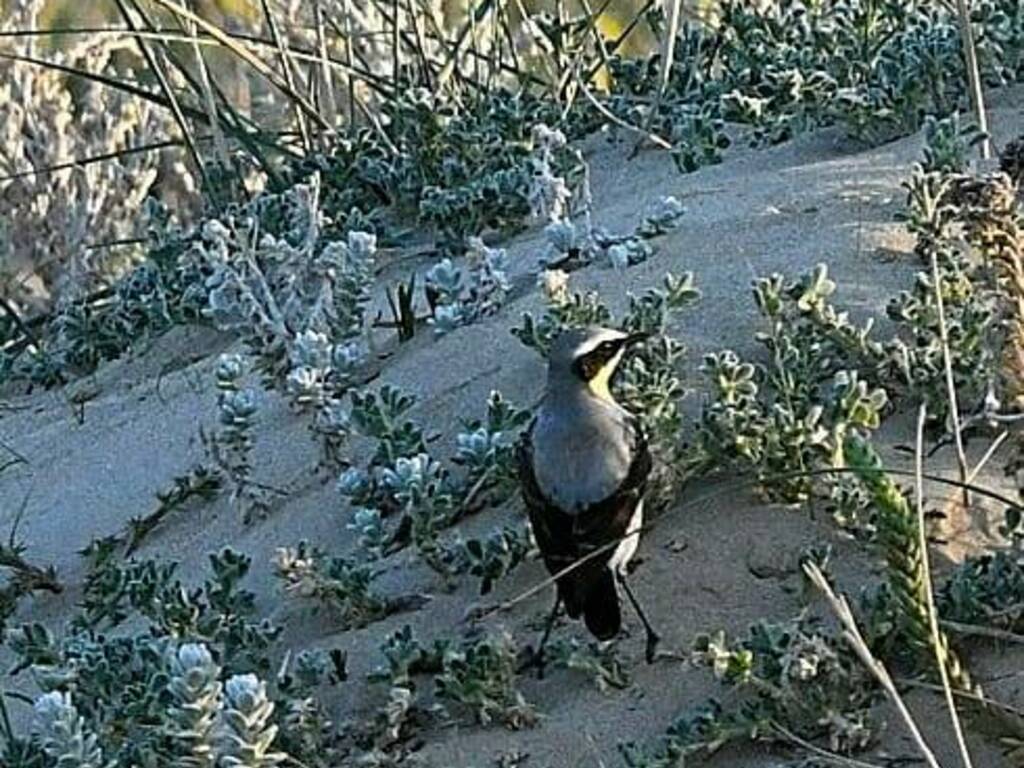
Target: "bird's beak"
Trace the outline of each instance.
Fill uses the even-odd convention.
[[[650,338],[650,334],[646,333],[634,333],[627,336],[623,341],[623,348],[629,348],[637,346],[645,342]]]

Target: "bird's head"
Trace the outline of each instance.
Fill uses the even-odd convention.
[[[611,378],[627,350],[632,346],[645,340],[646,334],[629,334],[619,330],[596,327],[563,331],[553,342],[549,357],[549,382],[553,385],[578,387],[582,385],[588,388],[591,394],[601,399],[612,400],[609,385]]]

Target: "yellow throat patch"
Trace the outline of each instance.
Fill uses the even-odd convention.
[[[623,355],[623,351],[621,349],[614,357],[610,358],[594,376],[587,381],[587,385],[591,392],[598,398],[610,402],[614,402],[609,386],[611,378],[615,371]]]

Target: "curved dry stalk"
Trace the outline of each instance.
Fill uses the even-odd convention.
[[[670,142],[653,132],[632,124],[616,115],[604,106],[593,94],[582,79],[577,75],[578,86],[585,97],[600,114],[612,123],[628,131],[638,134],[641,140],[645,139],[665,150],[671,151],[673,147]]]
[[[938,614],[935,604],[925,527],[923,470],[924,442],[924,429],[927,417],[927,406],[923,402],[919,409],[916,436],[915,465],[915,504],[917,515],[917,525],[923,575],[923,592],[925,597],[930,634],[941,684],[960,754],[965,768],[973,768],[972,762],[951,689],[947,665],[948,657],[945,635],[940,631]]]
[[[191,22],[253,68],[309,117],[319,128],[327,130],[331,127],[310,102],[300,93],[291,88],[285,79],[249,50],[219,28],[188,9],[170,0],[152,0],[158,5],[166,9],[181,19]]]
[[[771,721],[771,728],[790,741],[795,745],[828,762],[847,768],[883,768],[879,764],[869,763],[826,750],[800,737],[776,721]]]
[[[925,740],[883,663],[872,654],[859,630],[845,597],[837,596],[816,564],[808,562],[803,565],[804,572],[810,580],[823,594],[841,623],[843,628],[842,634],[860,660],[876,679],[898,711],[924,760],[930,768],[941,768],[934,753]]]
[[[675,505],[659,517],[660,521],[685,510],[698,503],[709,503],[733,494],[738,490],[753,487],[766,482],[812,477],[847,474],[851,475],[868,473],[876,471],[864,468],[840,467],[779,473],[758,478],[748,478],[740,482],[727,483],[713,493]],[[533,586],[502,602],[475,609],[470,616],[475,620],[482,620],[494,614],[508,611],[553,585],[559,579],[593,559],[607,553],[620,544],[622,537],[592,551],[582,558],[572,563],[553,575],[546,577]],[[924,473],[923,478],[934,483],[951,487],[965,489],[1009,507],[1017,507],[1020,503],[1002,494],[984,487],[933,474]],[[877,471],[879,473],[904,477],[915,477],[914,471],[891,468]],[[647,533],[655,526],[648,522],[640,529],[626,535],[631,536]]]

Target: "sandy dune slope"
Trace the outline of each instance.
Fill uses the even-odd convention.
[[[676,332],[690,345],[689,378],[697,388],[700,354],[728,346],[754,355],[756,319],[749,287],[752,276],[778,271],[794,275],[824,260],[841,288],[837,300],[859,317],[884,314],[886,300],[909,282],[916,268],[909,237],[895,218],[904,205],[900,183],[920,151],[920,136],[865,150],[828,129],[767,150],[731,149],[723,164],[681,177],[664,154],[650,151],[627,161],[630,144],[614,146],[597,137],[588,144],[598,222],[612,230],[628,230],[661,195],[677,195],[689,209],[676,230],[656,241],[658,252],[650,261],[621,273],[598,265],[572,275],[574,288],[597,288],[613,307],[622,308],[626,293],[656,285],[666,271],[693,270],[704,299],[682,317]],[[152,510],[155,491],[203,457],[197,429],[214,422],[213,364],[231,340],[205,329],[180,329],[152,342],[145,352],[107,366],[65,391],[3,397],[13,410],[0,411],[0,438],[29,461],[0,473],[0,531],[7,531],[25,499],[19,532],[32,562],[55,564],[69,588],[63,596],[27,600],[23,616],[58,625],[76,599],[84,568],[77,552],[94,538],[120,531],[130,518]],[[377,648],[385,634],[409,622],[423,638],[460,631],[467,609],[481,601],[471,580],[449,594],[427,569],[398,554],[380,583],[388,591],[431,593],[429,608],[341,634],[326,616],[310,617],[310,606],[283,598],[272,574],[273,549],[308,539],[339,554],[352,549],[347,510],[332,486],[310,473],[316,454],[305,427],[276,396],[266,393],[256,435],[258,477],[289,492],[268,518],[245,528],[226,500],[177,515],[148,538],[141,555],[181,560],[183,574],[200,574],[208,552],[229,544],[255,557],[250,585],[260,595],[261,609],[286,625],[285,645],[342,647],[349,653],[352,676],[335,707],[342,718],[378,707],[382,690],[365,682],[365,673],[379,662]],[[801,606],[795,556],[806,545],[831,541],[842,586],[854,592],[876,568],[864,548],[838,537],[826,516],[764,504],[743,490],[723,492],[723,478],[689,489],[677,507],[664,514],[640,546],[643,562],[634,579],[671,648],[686,648],[696,632],[721,628],[739,632],[758,618],[790,618]],[[503,753],[526,752],[528,766],[618,766],[617,741],[655,739],[679,712],[701,703],[718,689],[708,674],[669,661],[646,667],[639,624],[627,613],[628,636],[619,643],[633,680],[628,690],[600,693],[584,678],[558,671],[543,681],[524,681],[523,690],[544,716],[538,728],[514,733],[462,724],[429,732],[422,755],[437,766],[487,766]],[[419,397],[415,416],[432,432],[452,437],[462,418],[482,414],[489,391],[498,388],[515,403],[532,403],[541,391],[543,363],[508,333],[524,311],[538,311],[542,299],[532,288],[490,319],[435,340],[428,331],[406,346],[390,348],[379,381],[396,384]],[[530,643],[536,620],[550,608],[547,593],[491,620]],[[998,94],[992,115],[997,146],[1020,129],[1023,91]],[[541,236],[533,230],[505,245],[524,285],[531,285]],[[944,715],[930,698],[914,695],[930,736],[948,756],[952,742]],[[543,577],[543,566],[533,561],[502,582],[488,600],[509,598]],[[777,765],[784,753],[769,756],[752,751],[725,752],[713,764],[732,768]],[[962,520],[951,553],[963,553],[985,539],[981,524]],[[978,649],[978,673],[1019,668],[1020,659]],[[485,530],[522,512],[517,502],[469,521],[467,530]],[[896,755],[912,753],[898,724],[892,721],[885,744]],[[885,429],[888,444],[909,438],[909,421],[897,416]],[[999,766],[998,752],[978,743],[976,765]],[[67,395],[76,391],[84,401],[80,421]],[[1016,682],[996,688],[1012,700]],[[581,632],[577,626],[562,625],[560,633]]]

